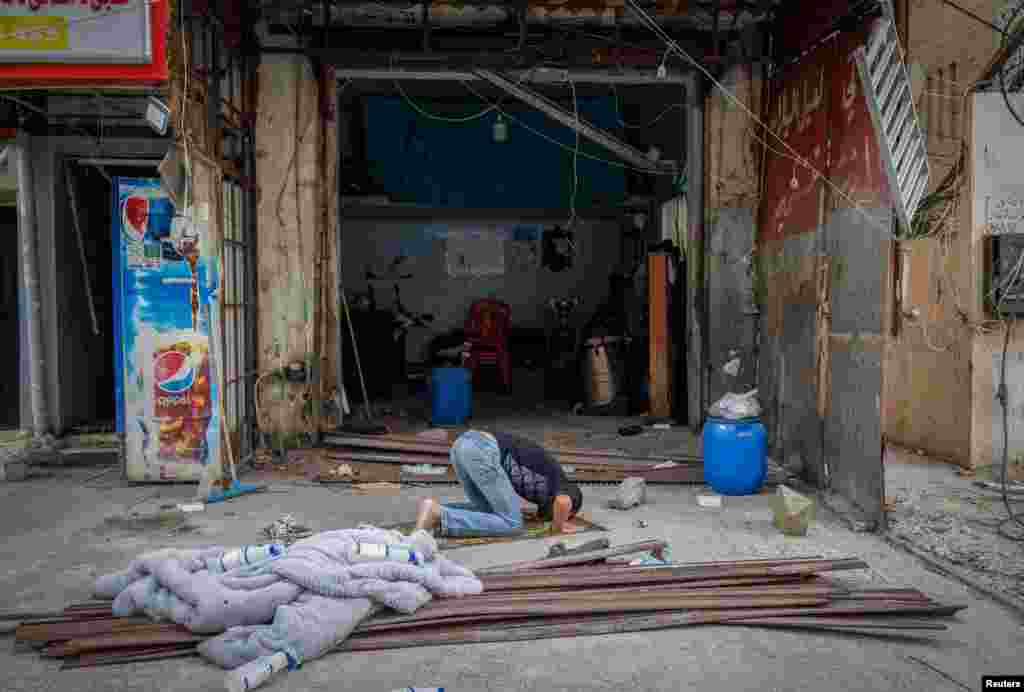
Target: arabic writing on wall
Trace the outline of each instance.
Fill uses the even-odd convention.
[[[984,214],[985,232],[989,235],[999,235],[1024,232],[1024,197],[1019,196],[1001,197],[994,197],[988,194],[984,199]]]

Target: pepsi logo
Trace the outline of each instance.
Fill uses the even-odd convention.
[[[189,355],[180,351],[168,351],[159,355],[154,364],[154,373],[157,387],[163,391],[172,394],[179,394],[189,391],[195,382],[196,371],[191,362]]]

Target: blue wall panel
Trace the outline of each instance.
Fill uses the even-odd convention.
[[[373,96],[365,98],[367,133],[367,156],[371,175],[395,201],[442,207],[568,209],[572,182],[572,153],[507,120],[509,136],[505,144],[493,141],[493,127],[498,114],[491,113],[473,122],[458,124],[440,122],[417,114],[405,101],[397,97]],[[575,207],[581,211],[590,206],[607,206],[624,200],[626,193],[624,169],[579,156],[577,166],[579,180]],[[614,104],[610,98],[580,98],[579,115],[598,127],[617,131]],[[536,110],[514,111],[515,117],[532,128],[571,147],[576,135]],[[615,160],[613,155],[581,138],[580,149],[605,159]],[[445,112],[437,105],[422,101],[419,105],[433,113]]]

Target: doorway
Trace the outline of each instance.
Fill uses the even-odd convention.
[[[0,429],[20,427],[20,342],[18,288],[19,271],[18,266],[18,228],[16,208],[12,206],[0,207],[0,336],[0,389]]]

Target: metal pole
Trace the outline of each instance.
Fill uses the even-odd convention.
[[[688,305],[688,369],[687,418],[691,429],[698,432],[703,424],[706,392],[706,299],[704,267],[705,250],[704,245],[704,101],[705,95],[699,75],[693,74],[686,88],[687,198],[689,229],[687,267],[689,275]]]
[[[45,361],[42,336],[42,308],[38,262],[36,214],[30,148],[31,138],[24,129],[19,129],[16,141],[18,227],[19,231],[22,266],[24,302],[26,309],[25,319],[27,328],[30,401],[33,433],[37,438],[50,433],[49,411],[47,407],[46,384],[44,380]]]
[[[483,69],[478,69],[473,72],[480,78],[518,98],[551,118],[612,152],[623,160],[642,170],[665,173],[675,171],[675,165],[669,162],[656,162],[651,160],[641,151],[570,113],[542,95],[518,84],[498,73]]]

